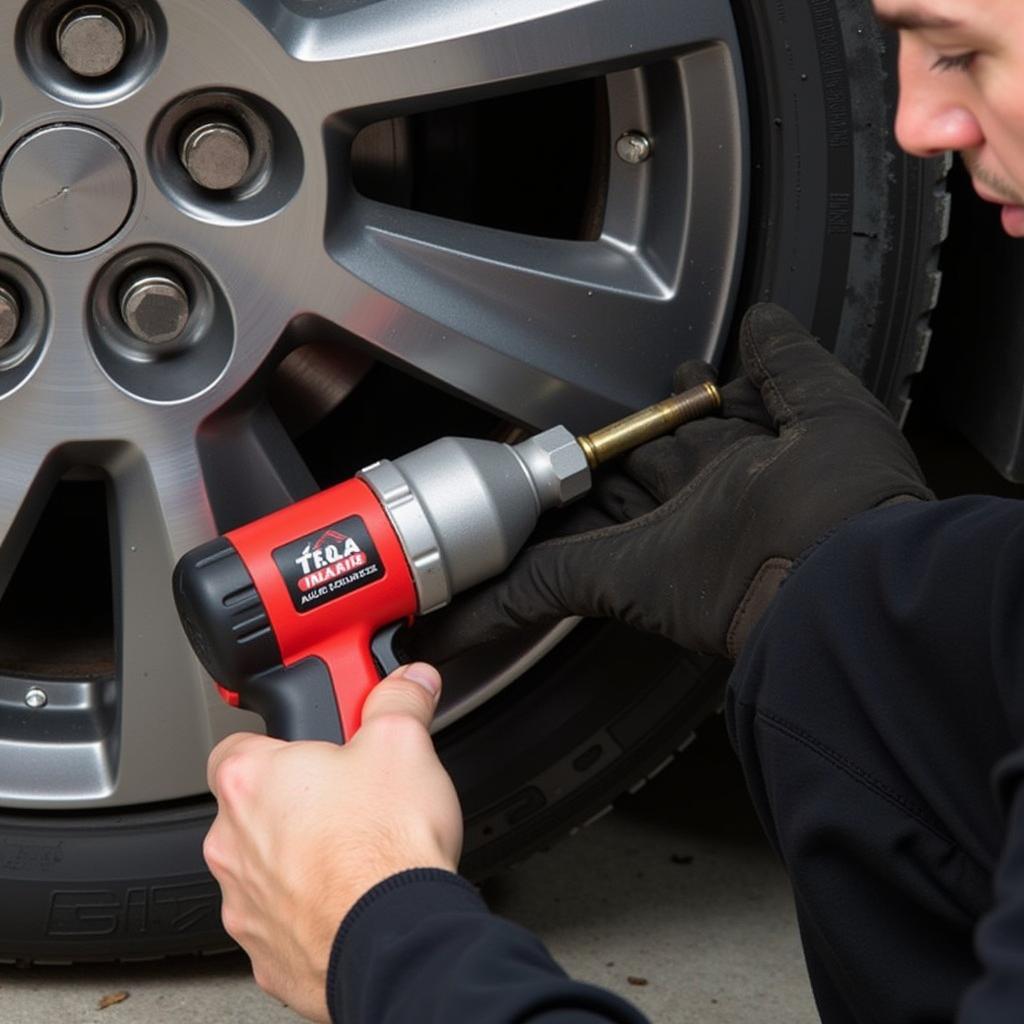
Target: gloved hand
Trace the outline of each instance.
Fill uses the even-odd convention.
[[[223,891],[223,926],[249,954],[257,984],[310,1020],[327,1022],[326,977],[332,942],[343,918],[362,895],[384,879],[409,868],[426,867],[455,871],[462,844],[462,816],[453,784],[438,759],[428,731],[440,693],[441,679],[434,668],[420,663],[396,671],[373,690],[364,706],[362,726],[344,746],[315,742],[287,742],[242,732],[227,737],[211,753],[208,766],[209,785],[218,802],[218,813],[204,844],[205,859]]]
[[[565,526],[571,532],[527,548],[507,573],[418,624],[406,642],[417,656],[435,663],[524,627],[576,615],[613,618],[672,639],[688,649],[735,658],[797,557],[832,528],[855,514],[895,500],[932,498],[913,453],[886,409],[783,308],[760,304],[746,314],[739,338],[743,375],[723,388],[723,417],[696,421],[631,453],[616,473],[601,473],[591,497],[575,508]]]

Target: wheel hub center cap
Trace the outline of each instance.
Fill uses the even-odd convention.
[[[23,239],[41,250],[64,254],[85,253],[102,245],[118,232],[131,212],[135,198],[135,178],[125,152],[109,137],[94,129],[79,125],[57,125],[43,128],[22,139],[10,152],[0,173],[0,205],[9,224]]]

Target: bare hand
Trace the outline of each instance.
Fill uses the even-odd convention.
[[[362,727],[344,747],[312,742],[288,743],[248,733],[230,735],[211,752],[208,768],[209,787],[218,801],[218,814],[205,841],[204,856],[223,893],[222,919],[227,932],[248,952],[259,987],[311,1020],[329,1021],[325,991],[327,966],[332,943],[342,919],[363,894],[392,874],[418,866],[455,871],[462,844],[462,817],[453,784],[438,759],[428,731],[442,683],[435,669],[418,663],[398,670],[375,688],[364,707]]]

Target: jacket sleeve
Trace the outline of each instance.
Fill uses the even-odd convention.
[[[1018,1024],[1024,1012],[1024,793],[1019,788],[1008,818],[1008,835],[996,877],[993,907],[983,920],[977,932],[976,949],[983,968],[983,975],[968,991],[957,1019],[960,1024]],[[1013,759],[1017,773],[1024,764],[1024,751],[1019,751]]]
[[[994,880],[993,905],[980,924],[976,937],[976,948],[984,974],[967,994],[958,1017],[959,1024],[1010,1024],[1021,1020],[1024,1009],[1024,503],[989,500],[985,503],[994,536],[989,569],[992,578],[991,601],[975,611],[977,628],[986,634],[1009,726],[1018,745],[1016,750],[1001,759],[995,768],[994,783],[1006,819],[1006,837]]]
[[[990,784],[1002,813],[1002,844],[992,884],[991,904],[974,929],[974,947],[980,969],[976,980],[965,993],[956,1018],[958,1024],[1016,1024],[1024,1019],[1024,501],[971,496],[934,503],[902,507],[876,517],[864,516],[860,529],[886,531],[886,542],[877,549],[888,556],[876,567],[894,627],[893,645],[914,651],[921,667],[933,680],[954,671],[979,702],[994,701],[1001,732],[991,734]],[[965,749],[979,754],[969,743],[970,724],[964,723],[961,734]],[[923,535],[928,543],[915,545],[915,538]],[[990,799],[990,793],[978,793],[978,800]],[[942,688],[935,686],[936,699],[942,699]],[[930,771],[941,778],[937,765]]]
[[[733,733],[757,807],[791,874],[819,1006],[857,1007],[836,1019],[956,1020],[961,1024],[1011,1024],[1024,1016],[1024,502],[986,497],[967,497],[938,502],[908,503],[869,512],[848,521],[810,550],[794,569],[745,650],[733,679]]]
[[[1017,1024],[1024,1011],[1024,502],[976,499],[988,512],[992,537],[986,565],[991,575],[991,600],[968,615],[968,624],[985,634],[1008,725],[1017,747],[997,762],[992,781],[1005,817],[1005,839],[994,879],[992,907],[983,918],[976,934],[976,949],[983,973],[966,995],[958,1017],[959,1024]]]
[[[327,998],[333,1024],[445,1024],[464,1021],[476,1024],[646,1024],[645,1018],[622,999],[601,989],[569,979],[535,936],[519,926],[492,915],[471,885],[455,874],[433,869],[413,869],[388,878],[364,895],[344,919],[333,945],[327,980]]]

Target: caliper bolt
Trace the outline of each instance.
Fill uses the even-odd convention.
[[[57,31],[57,49],[64,64],[75,74],[82,77],[98,77],[111,73],[121,62],[126,52],[126,34],[124,22],[115,12],[103,6],[88,5],[73,8],[60,21]]]
[[[178,338],[184,330],[190,315],[190,304],[187,292],[179,281],[165,273],[143,273],[132,278],[121,290],[120,301],[122,317],[130,332],[139,340],[155,346],[170,342]]]
[[[636,165],[645,162],[651,155],[653,147],[651,139],[645,134],[638,131],[627,131],[616,140],[616,152],[620,159],[627,163]]]
[[[207,189],[221,191],[237,187],[245,178],[249,171],[252,157],[249,143],[245,134],[232,124],[221,121],[209,121],[197,125],[187,132],[181,142],[179,158],[195,183]]]
[[[21,312],[18,300],[12,291],[0,284],[0,346],[5,345],[13,339],[17,333],[20,321]]]
[[[36,710],[43,708],[48,704],[48,695],[44,690],[38,687],[32,687],[26,693],[24,699],[25,705],[31,709]]]

